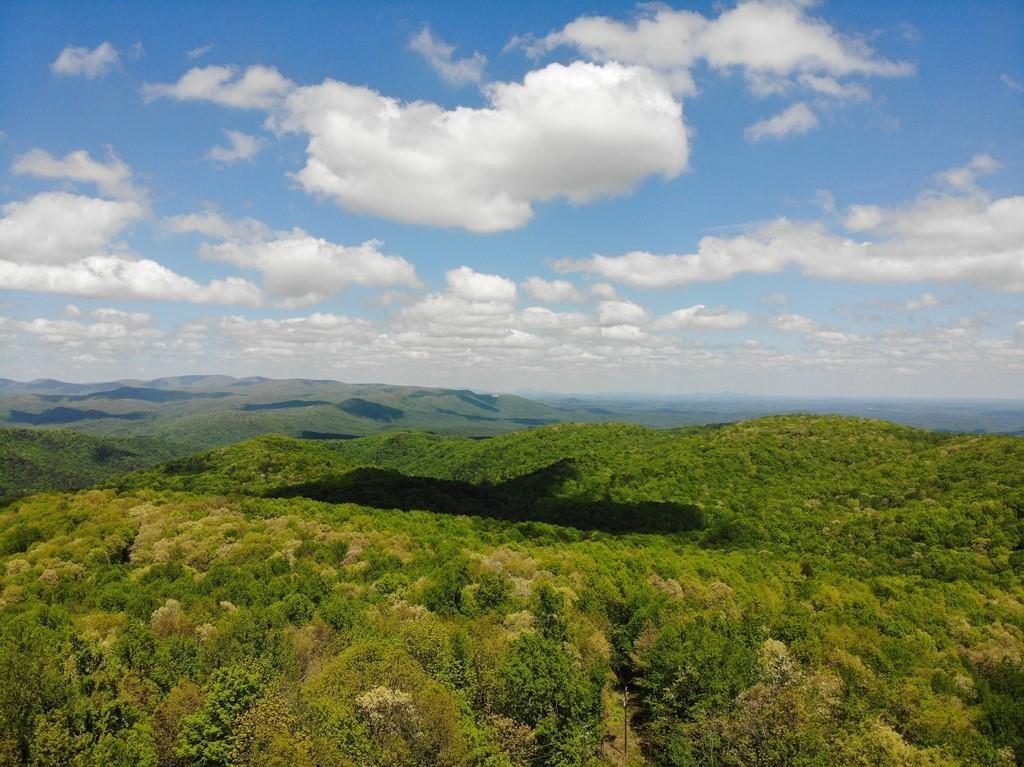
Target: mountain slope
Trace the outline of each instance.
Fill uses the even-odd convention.
[[[112,480],[110,488],[32,495],[0,508],[0,760],[13,764],[177,765],[197,762],[221,765],[419,764],[572,767],[625,764],[613,736],[629,721],[632,765],[985,765],[1007,767],[1024,759],[1024,442],[1009,438],[937,434],[856,419],[791,416],[713,427],[660,432],[629,425],[554,426],[483,440],[398,432],[336,443],[267,436],[166,463]],[[701,512],[667,534],[651,534],[644,513],[690,514]]]
[[[0,498],[43,490],[74,489],[97,484],[113,476],[162,461],[180,453],[181,449],[152,439],[122,439],[102,438],[67,430],[0,429]]]
[[[969,507],[992,497],[1024,510],[1024,441],[1010,437],[941,434],[860,419],[812,416],[778,416],[724,426],[664,431],[629,425],[556,425],[479,440],[406,432],[397,432],[344,441],[307,442],[270,435],[118,479],[120,488],[146,487],[253,495],[300,495],[327,500],[346,500],[383,508],[466,509],[468,499],[458,484],[490,488],[486,497],[477,494],[474,509],[492,502],[494,515],[512,519],[502,499],[514,495],[523,499],[522,517],[600,528],[601,514],[626,514],[631,504],[665,503],[704,510],[706,538],[723,544],[760,541],[791,542],[831,526],[891,518],[894,509],[933,522],[943,509]],[[376,491],[356,490],[345,476],[362,467],[390,470],[389,478],[371,474]],[[408,486],[407,476],[439,480],[417,507],[416,492],[427,494],[425,483]],[[1007,544],[1014,532],[994,529],[986,533]],[[973,528],[962,529],[955,539],[969,546]],[[554,517],[553,498],[574,521]],[[976,465],[985,465],[985,483],[978,483]],[[529,505],[546,498],[544,514]],[[456,493],[449,503],[443,502],[445,492]]]

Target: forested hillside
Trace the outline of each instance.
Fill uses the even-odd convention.
[[[1011,765],[1024,761],[1024,442],[1016,438],[936,434],[861,419],[784,416],[719,427],[656,431],[628,425],[553,426],[482,440],[399,432],[346,441],[304,441],[270,435],[108,480],[102,489],[21,497],[0,512],[0,762],[40,765],[687,765]]]
[[[158,440],[96,437],[65,429],[46,430],[0,429],[0,498],[48,489],[76,489],[96,484],[115,475],[164,461],[182,452],[181,448]]]

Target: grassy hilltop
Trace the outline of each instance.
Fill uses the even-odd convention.
[[[1024,758],[1024,442],[1017,438],[933,433],[854,418],[781,416],[723,426],[656,431],[633,425],[554,425],[482,440],[397,431],[351,440],[303,440],[269,435],[101,480],[99,488],[23,496],[0,509],[0,763],[48,765],[754,765],[1013,765]]]

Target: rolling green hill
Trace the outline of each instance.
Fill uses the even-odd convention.
[[[54,430],[0,429],[0,498],[44,490],[75,489],[97,484],[115,475],[166,460],[182,452],[179,448],[151,439],[120,439],[96,437],[65,429]]]
[[[40,765],[456,765],[498,767],[624,765],[1014,765],[1024,760],[1024,441],[1010,437],[940,434],[854,418],[783,416],[716,427],[656,430],[630,425],[554,425],[482,440],[399,431],[350,440],[301,440],[272,434],[107,479],[105,488],[21,497],[0,510],[0,762]]]

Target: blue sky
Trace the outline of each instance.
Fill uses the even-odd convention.
[[[1018,2],[808,3],[782,1],[731,4],[481,3],[5,3],[0,8],[0,377],[85,380],[212,372],[512,389],[925,396],[1024,396],[1024,12]]]

